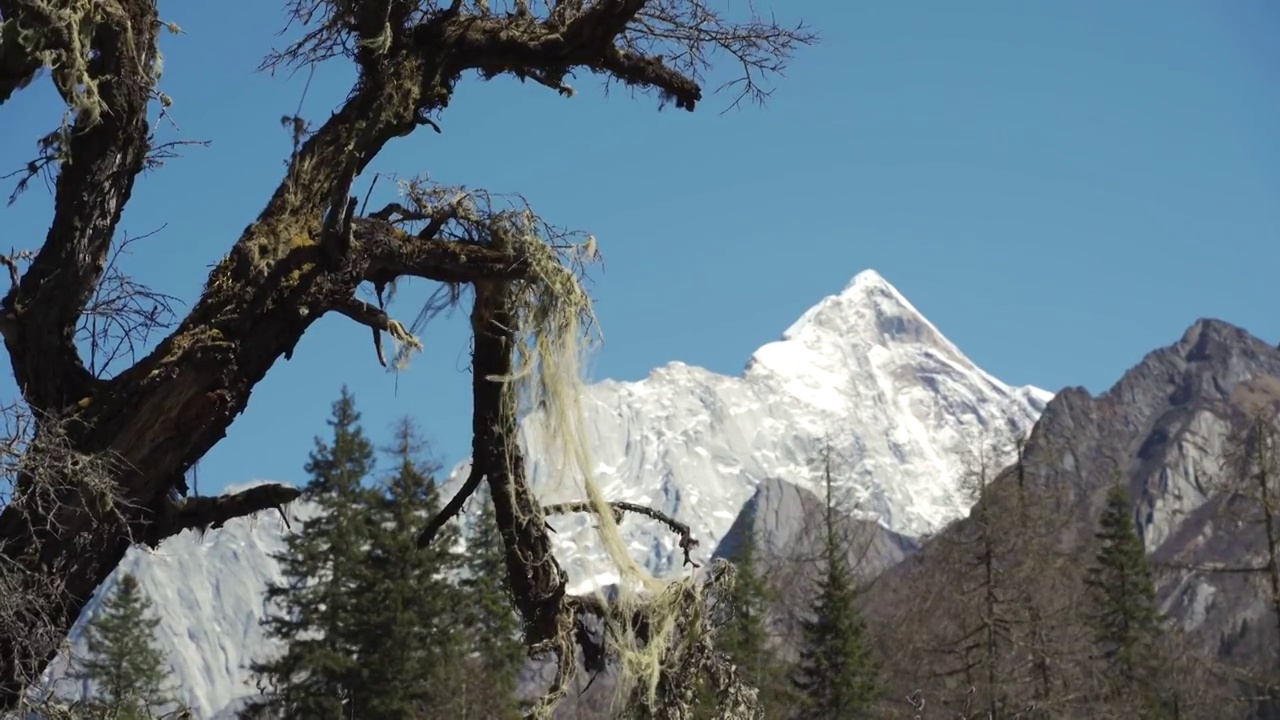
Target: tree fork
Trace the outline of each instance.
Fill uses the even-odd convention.
[[[53,72],[55,84],[76,115],[72,127],[59,133],[47,153],[76,158],[76,163],[62,162],[56,182],[54,214],[43,244],[19,283],[12,286],[0,304],[0,325],[18,386],[31,406],[47,412],[67,406],[96,384],[79,357],[74,342],[76,322],[100,280],[115,231],[150,147],[147,108],[154,82],[152,71],[159,25],[154,3],[143,0],[122,0],[113,12],[104,14],[95,44],[96,60],[70,56],[70,26],[47,27],[47,9],[31,2],[0,1],[4,25],[0,30],[0,66],[16,63],[19,87],[31,78],[23,75],[37,53],[22,43],[53,43],[65,66]],[[80,80],[73,67],[83,63],[84,81],[101,88],[93,100],[73,102]],[[0,70],[0,99],[14,89],[6,86]]]
[[[188,468],[224,437],[228,427],[246,406],[252,389],[282,354],[289,352],[316,318],[348,303],[358,284],[368,275],[388,267],[405,274],[454,281],[492,272],[500,276],[518,276],[522,264],[486,248],[419,239],[383,222],[354,222],[356,242],[340,273],[298,273],[296,286],[287,284],[291,273],[306,268],[319,246],[297,248],[281,261],[283,271],[255,282],[248,277],[223,290],[210,289],[185,323],[149,356],[74,405],[74,412],[60,422],[79,453],[113,459],[123,524],[107,524],[87,511],[73,482],[66,485],[64,501],[35,526],[22,502],[10,503],[0,514],[0,575],[51,573],[59,579],[60,599],[47,618],[60,633],[68,632],[92,594],[118,564],[132,541],[143,538],[155,544],[191,525],[168,518],[178,511],[168,496]],[[14,707],[21,685],[52,659],[57,647],[51,644],[34,658],[15,659],[13,652],[0,656],[0,708]],[[242,314],[233,309],[257,292],[270,298],[261,312]],[[19,641],[0,637],[0,653]],[[278,500],[257,509],[274,508]]]
[[[276,60],[306,64],[323,60],[329,39],[360,67],[359,77],[344,105],[296,150],[283,180],[262,212],[214,269],[199,300],[178,328],[147,357],[109,381],[96,380],[85,368],[73,343],[76,323],[98,284],[121,214],[151,147],[146,108],[155,91],[158,20],[155,0],[111,0],[95,3],[88,42],[68,42],[83,16],[52,14],[34,0],[0,0],[0,104],[32,79],[37,63],[54,65],[53,82],[78,117],[57,157],[57,195],[50,230],[26,273],[0,301],[0,328],[22,396],[38,418],[37,432],[64,432],[73,452],[110,463],[111,494],[120,500],[119,517],[108,523],[86,501],[84,482],[68,470],[38,489],[27,474],[27,487],[63,503],[51,509],[19,498],[0,511],[0,585],[46,579],[51,590],[49,635],[65,635],[95,588],[111,573],[132,541],[158,542],[193,519],[235,517],[230,508],[175,507],[174,493],[187,469],[218,442],[276,359],[289,354],[312,321],[349,303],[359,284],[411,275],[449,283],[477,283],[475,359],[475,459],[490,483],[516,601],[531,647],[566,637],[573,611],[564,602],[565,582],[515,444],[515,418],[498,377],[509,375],[513,338],[505,283],[523,276],[523,261],[484,244],[430,237],[450,221],[439,215],[428,222],[427,236],[411,236],[392,223],[351,217],[350,184],[390,139],[407,135],[448,104],[457,80],[470,70],[487,79],[502,74],[555,85],[578,68],[657,94],[689,111],[703,98],[699,80],[712,50],[726,52],[743,65],[745,90],[758,94],[754,78],[779,71],[793,48],[814,38],[800,26],[792,31],[762,20],[732,23],[709,10],[692,20],[680,10],[640,0],[559,3],[547,18],[482,16],[430,3],[339,3],[324,19],[320,34],[276,56]],[[0,633],[0,710],[14,706],[20,684],[42,671],[59,642],[29,644],[21,629]],[[12,43],[18,25],[39,32]]]

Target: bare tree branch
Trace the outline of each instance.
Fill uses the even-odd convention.
[[[338,304],[333,308],[344,315],[372,329],[375,347],[379,363],[384,367],[388,366],[382,347],[380,333],[387,332],[397,341],[413,349],[421,349],[421,342],[416,338],[400,323],[392,318],[384,311],[355,298],[349,298],[346,303]]]
[[[634,503],[622,501],[616,501],[608,503],[614,514],[615,522],[621,522],[625,513],[629,512],[645,516],[658,521],[665,525],[680,537],[679,545],[684,555],[684,564],[696,568],[700,565],[692,561],[690,553],[698,545],[698,541],[692,537],[690,527],[686,524],[678,521],[658,510]],[[544,514],[551,515],[577,513],[594,513],[595,509],[590,503],[583,501],[562,503],[548,506],[543,509]]]
[[[116,0],[55,13],[52,6],[27,0],[2,0],[0,10],[5,18],[5,30],[16,42],[5,42],[5,56],[14,51],[55,65],[53,78],[75,118],[56,141],[59,168],[54,218],[44,242],[21,281],[0,302],[0,312],[12,320],[4,337],[18,384],[34,407],[46,410],[68,407],[95,385],[95,380],[80,360],[73,341],[78,320],[101,277],[114,233],[138,173],[145,167],[150,135],[146,112],[154,88],[157,33],[160,24],[154,3],[144,0]],[[77,37],[89,22],[97,26],[93,47],[84,47]],[[0,98],[12,92],[0,89]]]
[[[86,305],[77,329],[77,339],[88,347],[88,370],[100,379],[117,360],[126,356],[131,364],[136,361],[139,350],[149,341],[154,333],[171,327],[175,319],[173,305],[180,302],[176,297],[153,290],[137,282],[120,268],[121,258],[128,253],[133,243],[154,236],[162,228],[139,236],[127,236],[116,244],[109,257],[101,280],[95,288],[94,295]]]
[[[419,536],[417,542],[419,548],[428,547],[445,525],[463,511],[465,504],[474,494],[485,479],[484,475],[476,471],[473,465],[467,479],[447,504],[428,522]]]
[[[154,548],[163,540],[184,530],[197,530],[202,532],[223,527],[229,520],[250,516],[267,510],[276,509],[287,524],[288,518],[285,507],[301,497],[301,489],[277,484],[264,484],[231,494],[224,495],[186,498],[178,501],[165,519],[149,526],[149,536],[143,540]]]
[[[113,240],[137,175],[166,157],[176,146],[157,144],[146,115],[150,101],[169,102],[158,90],[157,35],[162,26],[154,0],[109,0],[64,7],[41,0],[0,0],[0,104],[46,67],[68,110],[65,126],[47,136],[19,183],[56,172],[54,213],[43,243],[0,302],[0,330],[23,398],[32,411],[33,438],[59,443],[32,451],[0,516],[0,584],[45,582],[54,597],[46,609],[51,634],[64,633],[133,541],[162,539],[173,529],[217,521],[232,511],[229,505],[181,504],[184,473],[224,436],[257,384],[280,357],[288,357],[314,320],[336,310],[379,332],[405,330],[384,311],[353,299],[365,281],[382,290],[404,276],[444,282],[450,304],[473,287],[474,463],[490,488],[507,552],[507,568],[529,646],[565,651],[574,623],[540,506],[528,484],[515,438],[515,419],[496,379],[512,374],[513,328],[525,320],[506,294],[531,272],[531,256],[547,262],[548,245],[566,265],[583,261],[563,240],[571,234],[542,223],[521,200],[415,181],[403,185],[402,209],[356,218],[352,184],[389,141],[435,123],[464,74],[526,78],[568,94],[566,79],[581,69],[692,110],[703,97],[702,84],[715,56],[724,54],[743,69],[738,90],[758,99],[768,94],[760,79],[781,72],[794,49],[815,39],[810,32],[753,17],[733,22],[701,0],[599,0],[502,4],[425,0],[286,0],[290,20],[302,24],[302,39],[266,60],[265,67],[309,65],[338,55],[354,61],[359,76],[345,102],[312,132],[303,120],[283,181],[215,268],[191,310],[152,351],[109,379],[98,377],[113,356],[131,353],[165,324],[167,305],[113,268]],[[16,703],[23,680],[41,669],[55,651],[0,628],[0,710]],[[95,338],[105,326],[126,339],[116,351],[91,352],[88,368],[77,350],[76,336]],[[83,463],[95,463],[112,489],[104,507],[82,476]],[[442,306],[430,301],[406,337]],[[18,257],[4,263],[17,277]],[[43,455],[67,460],[40,464]]]

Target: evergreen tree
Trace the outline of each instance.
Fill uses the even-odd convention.
[[[79,680],[88,680],[96,686],[97,695],[90,705],[93,710],[104,711],[119,720],[141,720],[154,717],[162,707],[174,703],[165,686],[170,671],[163,651],[156,645],[154,632],[160,618],[152,616],[150,600],[141,592],[136,577],[123,573],[113,593],[104,600],[100,613],[89,622],[86,629],[87,657],[75,661],[70,676]]]
[[[1123,711],[1142,717],[1172,717],[1162,701],[1159,689],[1159,651],[1160,619],[1157,609],[1153,577],[1146,551],[1133,520],[1130,497],[1124,486],[1117,481],[1109,491],[1096,537],[1100,544],[1094,565],[1090,567],[1085,581],[1089,599],[1089,619],[1099,651],[1099,677],[1103,678],[1102,702],[1113,706],[1124,705]]]
[[[365,513],[370,493],[362,484],[374,467],[374,449],[362,432],[353,397],[344,386],[327,423],[333,429],[330,443],[317,438],[305,470],[311,476],[302,497],[315,505],[317,513],[303,522],[297,532],[287,536],[285,551],[274,556],[279,563],[286,582],[269,586],[265,598],[280,609],[262,620],[267,636],[286,644],[285,652],[277,658],[252,664],[251,669],[264,687],[264,700],[247,708],[243,717],[275,716],[288,719],[323,720],[349,718],[365,698],[354,696],[362,678],[356,655],[365,639],[360,637],[361,625],[355,598],[367,553],[369,527]]]
[[[410,419],[400,420],[394,445],[386,450],[395,462],[395,470],[372,500],[370,550],[356,594],[361,627],[358,659],[363,675],[358,691],[367,701],[356,703],[363,716],[397,720],[413,718],[462,717],[463,700],[456,691],[464,678],[463,659],[468,648],[465,635],[455,630],[466,620],[461,611],[472,599],[463,597],[452,578],[461,563],[454,548],[458,533],[452,524],[443,529],[428,548],[418,549],[417,538],[424,526],[440,509],[439,491],[432,475],[439,469],[421,460],[423,446]]]
[[[461,583],[469,611],[465,620],[471,647],[476,651],[466,664],[471,671],[464,683],[467,702],[467,717],[500,720],[519,718],[521,714],[516,695],[517,682],[526,657],[525,649],[519,638],[520,622],[513,609],[508,586],[504,544],[499,531],[487,487],[482,486],[470,500],[470,508],[475,517],[467,534],[465,576]]]
[[[805,720],[845,720],[864,716],[879,698],[878,668],[868,648],[865,623],[857,604],[856,580],[847,562],[848,551],[838,532],[832,488],[833,473],[831,450],[828,446],[823,455],[826,496],[823,523],[824,537],[820,572],[809,617],[801,622],[802,637],[800,661],[792,677],[793,685],[800,695],[799,717]]]
[[[757,565],[757,543],[753,532],[746,532],[727,558],[735,565],[735,581],[729,598],[731,613],[729,620],[717,632],[716,647],[730,656],[748,683],[759,690],[759,703],[765,719],[788,717],[790,711],[793,692],[782,664],[769,646],[768,614],[774,596]],[[716,697],[711,693],[699,695],[699,705],[695,713],[699,720],[714,720],[722,716]]]
[[[752,684],[763,692],[768,680],[767,675],[773,664],[766,661],[768,636],[767,617],[770,593],[756,566],[756,540],[753,532],[748,531],[729,559],[733,562],[736,572],[735,581],[730,597],[733,612],[729,622],[720,630],[717,645],[734,659],[735,664]]]

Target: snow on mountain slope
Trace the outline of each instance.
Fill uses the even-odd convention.
[[[956,486],[964,452],[996,429],[1029,430],[1051,395],[1034,387],[1009,388],[974,365],[883,278],[871,270],[858,275],[841,293],[824,299],[784,332],[782,339],[758,349],[740,377],[723,376],[677,362],[661,367],[639,382],[606,381],[589,386],[583,395],[586,429],[597,477],[607,498],[653,506],[690,525],[700,544],[695,559],[706,562],[759,482],[772,477],[815,488],[811,459],[828,433],[836,445],[852,450],[853,470],[841,483],[856,493],[864,510],[890,529],[911,537],[936,530],[968,509]],[[280,572],[268,555],[281,547],[280,521],[267,515],[253,529],[248,521],[236,521],[202,539],[188,534],[169,540],[154,554],[134,549],[121,569],[135,573],[160,606],[162,640],[172,659],[184,695],[203,719],[255,689],[245,668],[250,660],[270,652],[257,624],[263,613],[262,588]],[[575,591],[614,580],[590,529],[594,520],[582,515],[551,518],[557,550]],[[669,576],[681,572],[681,555],[671,534],[643,518],[626,518],[621,529],[634,554],[654,575]],[[567,484],[561,486],[530,432],[529,472],[533,483],[547,503],[565,498]],[[465,462],[452,473],[448,485],[460,484],[469,468]]]
[[[706,560],[762,478],[774,477],[816,490],[813,457],[827,435],[852,458],[853,470],[838,483],[859,500],[860,509],[893,531],[912,537],[935,531],[968,510],[958,486],[966,451],[1001,429],[1027,432],[1052,394],[1033,387],[1010,388],[973,364],[880,275],[870,270],[857,275],[842,292],[821,301],[784,332],[783,340],[765,345],[754,354],[741,377],[729,377],[674,362],[638,382],[602,382],[590,387],[583,400],[596,476],[607,498],[651,505],[690,525],[701,544],[695,560]],[[617,579],[602,568],[603,552],[590,530],[591,517],[552,518],[557,550],[577,591]],[[657,524],[637,518],[623,522],[623,534],[636,557],[658,576],[679,571],[682,558],[675,537]],[[551,472],[535,453],[529,464],[532,480],[544,498],[561,499]],[[454,484],[465,478],[465,465],[454,474]]]
[[[798,428],[821,431],[830,428],[844,435],[833,439],[838,446],[852,439],[855,470],[851,483],[864,492],[866,507],[889,529],[912,537],[938,529],[969,507],[954,486],[965,451],[1002,428],[1017,433],[1028,431],[1053,394],[1033,387],[1010,388],[977,367],[895,289],[872,270],[857,275],[841,294],[824,299],[784,333],[784,339],[758,349],[748,366],[745,379],[772,400],[770,418],[791,412]],[[781,477],[802,481],[806,474],[802,470],[797,477]]]
[[[155,551],[134,546],[84,611],[72,635],[72,655],[84,653],[83,625],[97,612],[104,596],[112,592],[121,573],[134,574],[160,620],[156,638],[173,666],[177,696],[201,718],[209,718],[235,698],[258,693],[247,668],[250,662],[273,650],[258,626],[264,614],[264,592],[268,583],[283,581],[278,564],[271,556],[284,550],[284,524],[274,511],[253,519],[237,519],[203,536],[187,531],[166,541]],[[306,503],[296,503],[290,510],[290,521],[295,526],[314,512]],[[55,687],[59,693],[74,698],[90,690],[60,679]],[[53,678],[63,676],[68,658],[62,654],[48,670]],[[227,487],[225,492],[244,490],[259,482]]]

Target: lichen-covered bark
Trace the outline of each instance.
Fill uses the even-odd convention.
[[[75,453],[101,461],[114,497],[108,508],[75,472],[22,474],[13,500],[0,513],[0,589],[40,581],[49,598],[41,618],[56,636],[67,632],[94,590],[116,566],[131,541],[157,543],[175,532],[270,507],[288,494],[277,490],[242,496],[214,505],[181,500],[184,473],[222,438],[270,367],[290,353],[312,322],[333,309],[385,331],[386,315],[352,312],[352,297],[362,281],[381,284],[405,275],[477,286],[475,374],[475,456],[487,473],[507,549],[512,586],[532,645],[563,634],[564,579],[514,445],[514,418],[502,404],[501,385],[487,380],[510,369],[510,324],[502,288],[525,273],[525,262],[477,238],[454,242],[441,228],[461,220],[442,207],[417,235],[383,219],[353,217],[352,182],[389,140],[411,132],[447,106],[459,78],[469,71],[531,79],[569,95],[563,79],[578,68],[639,88],[653,90],[689,111],[702,97],[697,77],[711,51],[726,52],[748,69],[747,81],[775,69],[805,34],[762,22],[728,23],[696,0],[681,4],[643,0],[555,1],[540,18],[526,11],[492,13],[481,3],[393,0],[299,3],[317,9],[311,32],[281,59],[304,64],[346,54],[359,67],[359,79],[344,104],[296,149],[282,184],[216,267],[187,318],[145,358],[110,380],[97,380],[83,366],[74,343],[75,327],[100,280],[125,203],[152,147],[146,109],[156,94],[156,36],[161,26],[155,0],[101,0],[79,4],[45,0],[0,0],[0,106],[44,65],[54,66],[53,81],[74,116],[74,125],[46,149],[58,170],[54,216],[39,250],[20,279],[11,260],[14,284],[0,302],[0,328],[22,396],[37,418],[37,433],[58,433]],[[22,681],[39,673],[57,648],[0,627],[0,710],[15,704]]]
[[[153,3],[137,0],[120,6],[117,22],[104,22],[94,36],[97,56],[92,68],[102,107],[80,107],[70,130],[57,140],[53,151],[78,160],[63,164],[57,178],[54,217],[39,253],[19,283],[5,299],[0,317],[16,380],[30,404],[43,408],[64,407],[87,391],[93,381],[74,348],[74,324],[100,278],[114,232],[149,148],[146,110],[152,88],[158,21]],[[68,40],[46,29],[40,4],[7,0],[0,3],[4,18],[2,61],[28,67],[32,53],[22,53],[23,43],[60,45]]]
[[[509,576],[518,608],[525,621],[526,641],[531,647],[557,638],[566,579],[553,553],[543,511],[526,480],[524,460],[515,440],[517,436],[516,418],[510,395],[504,391],[506,377],[511,377],[514,320],[504,282],[478,283],[472,317],[474,340],[473,361],[473,472],[487,479],[506,553]]]

